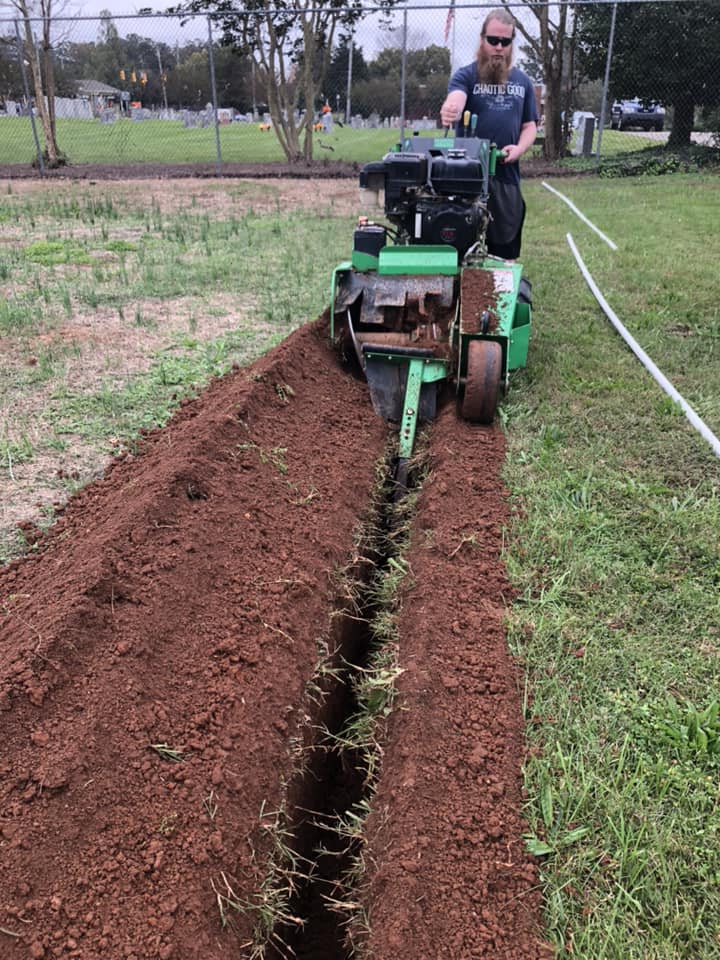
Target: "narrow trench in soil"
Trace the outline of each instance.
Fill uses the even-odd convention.
[[[366,763],[360,751],[326,749],[334,736],[343,732],[349,719],[357,713],[359,706],[353,677],[367,667],[373,644],[372,624],[379,611],[372,587],[399,551],[391,534],[397,508],[395,483],[388,480],[377,508],[380,535],[373,538],[370,562],[356,572],[358,589],[352,610],[340,609],[336,617],[334,634],[335,662],[343,666],[342,672],[326,685],[326,695],[309,726],[327,728],[330,734],[318,739],[310,748],[303,772],[288,788],[288,814],[295,840],[294,852],[305,860],[303,869],[310,877],[300,885],[290,905],[290,913],[302,922],[274,931],[285,946],[270,948],[266,956],[274,960],[296,957],[300,960],[349,960],[352,954],[346,938],[347,914],[331,907],[326,898],[340,900],[354,893],[341,883],[352,865],[359,843],[339,836],[332,826],[343,815],[371,796],[373,787],[368,781]]]

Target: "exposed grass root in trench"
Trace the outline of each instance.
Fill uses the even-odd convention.
[[[379,463],[371,513],[358,532],[354,557],[337,578],[337,600],[328,637],[318,641],[320,660],[307,687],[303,725],[290,743],[295,772],[285,787],[281,810],[261,812],[261,825],[271,844],[262,883],[251,900],[243,900],[234,893],[235,881],[223,874],[214,885],[222,922],[231,925],[236,911],[253,918],[254,939],[244,945],[250,960],[277,960],[292,957],[308,960],[344,960],[362,955],[370,925],[359,893],[365,878],[364,824],[370,812],[381,769],[385,723],[392,709],[399,674],[396,619],[403,583],[410,574],[404,555],[409,541],[410,525],[425,472],[425,459],[421,454],[412,466],[408,492],[400,497],[391,476],[389,456]]]

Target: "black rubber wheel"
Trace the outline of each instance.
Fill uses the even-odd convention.
[[[502,372],[502,347],[497,341],[473,340],[468,346],[467,369],[461,412],[464,419],[484,424],[491,424],[495,418]]]

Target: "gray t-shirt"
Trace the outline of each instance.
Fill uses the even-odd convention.
[[[538,117],[533,84],[527,75],[517,68],[511,68],[507,84],[496,84],[480,82],[477,61],[457,69],[450,80],[448,92],[462,91],[467,94],[466,110],[478,117],[475,136],[489,140],[501,148],[518,142],[522,125],[529,122],[538,122]],[[516,183],[520,181],[518,163],[508,164],[498,163],[495,174],[498,179]],[[465,131],[461,114],[456,126],[456,136],[470,135],[470,127]]]

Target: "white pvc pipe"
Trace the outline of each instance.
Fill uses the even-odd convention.
[[[559,191],[548,184],[544,180],[541,185],[557,196],[571,208],[575,214],[595,232],[608,246],[615,251],[618,249],[616,244],[611,240],[596,226],[566,197]]]
[[[636,356],[668,396],[680,405],[690,423],[703,437],[711,446],[716,455],[720,458],[720,441],[668,380],[630,334],[606,301],[584,263],[569,232],[566,237],[572,252],[589,287],[605,314]]]

